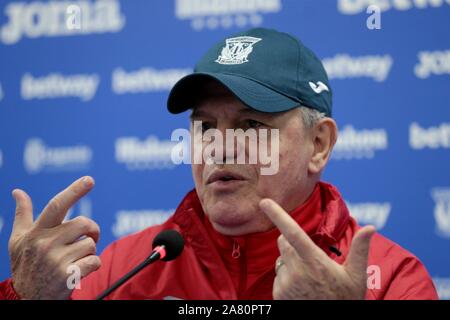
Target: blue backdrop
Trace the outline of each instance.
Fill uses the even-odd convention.
[[[336,1],[244,0],[152,0],[85,0],[79,1],[0,1],[0,280],[10,275],[7,244],[12,225],[15,204],[10,194],[16,186],[25,190],[32,196],[36,217],[50,198],[78,177],[88,174],[96,179],[96,188],[70,211],[69,216],[90,215],[102,228],[99,250],[115,239],[166,219],[193,184],[189,165],[174,166],[170,159],[170,135],[175,128],[188,128],[187,114],[174,116],[167,113],[165,104],[169,88],[183,75],[190,72],[194,64],[210,45],[232,33],[255,26],[271,27],[296,35],[322,59],[329,74],[334,92],[334,116],[340,128],[340,137],[323,179],[339,187],[352,213],[362,224],[373,223],[382,233],[414,253],[424,262],[432,276],[442,298],[450,298],[450,4],[447,0],[342,0]]]

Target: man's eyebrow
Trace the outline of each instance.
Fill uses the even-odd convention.
[[[264,118],[268,119],[273,117],[272,113],[261,112],[248,108],[244,108],[240,110],[239,109],[238,113],[245,116],[252,116]],[[204,116],[206,117],[210,115],[206,112],[202,110],[194,110],[189,116],[191,120],[199,117]]]
[[[273,118],[273,113],[262,112],[258,111],[248,108],[238,111],[241,115],[252,116],[269,120]]]
[[[205,112],[201,110],[193,110],[189,117],[190,119],[191,120],[195,118],[202,117],[200,116],[205,116],[205,117],[209,115]]]

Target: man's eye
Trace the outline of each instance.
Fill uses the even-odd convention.
[[[202,132],[204,132],[211,128],[211,125],[209,123],[203,122],[202,123]]]
[[[248,127],[251,128],[257,128],[263,125],[262,123],[255,120],[250,119],[248,120],[247,121]]]

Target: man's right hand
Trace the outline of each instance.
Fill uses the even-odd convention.
[[[23,191],[16,188],[13,192],[13,196],[16,202],[15,218],[12,232],[9,242],[9,250],[13,285],[16,292],[22,299],[68,299],[72,291],[67,285],[67,280],[69,276],[67,272],[69,265],[78,265],[82,278],[100,267],[100,259],[96,254],[96,245],[100,232],[99,226],[92,220],[82,216],[77,217],[67,222],[63,222],[68,210],[81,198],[91,190],[94,185],[92,177],[87,176],[77,180],[66,189],[55,196],[47,205],[39,217],[33,223],[32,203],[31,198]]]

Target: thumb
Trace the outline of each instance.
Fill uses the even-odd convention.
[[[344,265],[346,269],[348,274],[353,277],[357,276],[358,277],[362,276],[366,277],[366,273],[370,243],[372,237],[375,232],[375,228],[372,226],[366,226],[357,232],[352,241],[351,247],[347,258]]]
[[[11,195],[15,198],[16,204],[15,217],[13,225],[12,236],[20,236],[31,228],[33,224],[33,210],[31,198],[29,196],[25,191],[18,189],[14,189]]]

